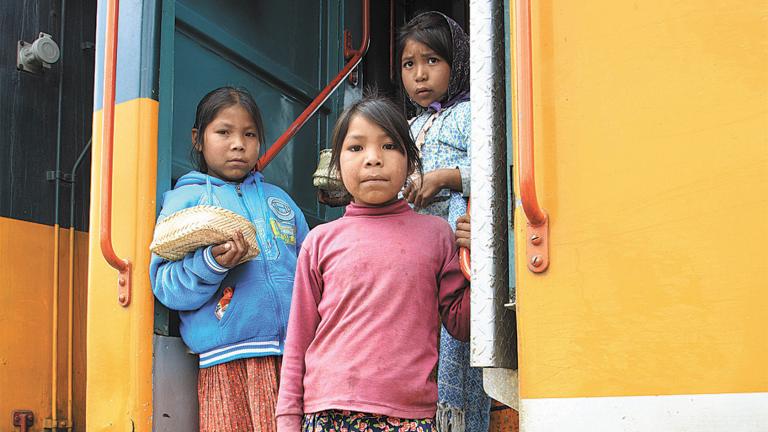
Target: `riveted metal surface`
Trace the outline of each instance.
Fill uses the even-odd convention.
[[[498,0],[478,0],[470,2],[470,66],[472,97],[472,123],[471,140],[472,152],[471,171],[472,209],[471,214],[472,238],[471,355],[470,360],[473,367],[515,367],[514,314],[505,308],[509,293],[508,253],[507,173],[505,103],[505,88],[504,13],[503,2]]]

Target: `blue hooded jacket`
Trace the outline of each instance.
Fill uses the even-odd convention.
[[[256,228],[260,252],[257,258],[229,269],[220,266],[211,255],[211,247],[199,249],[178,261],[171,262],[153,254],[151,259],[150,276],[154,294],[163,305],[180,312],[182,339],[192,351],[200,354],[200,367],[207,367],[241,358],[283,354],[283,350],[298,252],[309,230],[303,214],[290,197],[281,188],[264,182],[262,173],[250,173],[242,183],[231,183],[193,170],[181,177],[173,190],[164,193],[163,206],[158,221],[180,210],[198,205],[216,205],[238,213],[252,222]],[[233,288],[233,295],[221,319],[217,315],[217,306],[226,287]]]

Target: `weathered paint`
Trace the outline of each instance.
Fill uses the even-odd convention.
[[[87,410],[89,431],[151,431],[152,397],[152,353],[153,297],[148,274],[150,254],[148,247],[154,227],[155,209],[158,104],[155,100],[142,98],[118,104],[115,110],[115,135],[113,187],[112,238],[117,254],[133,262],[133,284],[132,301],[129,307],[121,307],[117,301],[117,272],[108,265],[101,254],[98,235],[92,236],[89,246],[88,341]],[[98,233],[100,228],[100,164],[94,163],[91,168],[93,181],[91,192],[91,232]],[[94,155],[101,155],[101,111],[94,113]]]
[[[0,304],[5,305],[0,320],[3,333],[0,355],[0,412],[9,414],[0,419],[0,430],[15,430],[11,424],[11,411],[19,409],[34,411],[35,419],[31,432],[42,431],[44,419],[51,416],[52,344],[52,297],[54,230],[52,226],[0,217]],[[88,233],[76,232],[75,237],[73,328],[73,386],[73,422],[78,428],[85,424],[85,308],[88,246]],[[57,411],[60,420],[66,419],[67,407],[67,336],[69,236],[69,230],[61,230],[59,245],[59,312],[58,316]]]
[[[532,2],[534,103],[537,187],[540,201],[550,217],[551,264],[546,273],[534,275],[517,259],[518,316],[521,405],[525,407],[526,399],[746,393],[768,391],[768,291],[765,284],[768,279],[768,89],[768,2],[738,1],[555,2],[551,0]],[[524,220],[521,208],[516,209],[516,255],[525,257]],[[537,420],[522,412],[522,422],[533,426]],[[550,430],[531,426],[527,431]],[[557,425],[570,425],[573,418]]]

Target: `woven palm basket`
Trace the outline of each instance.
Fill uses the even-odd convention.
[[[322,149],[319,154],[319,159],[317,168],[313,175],[313,185],[318,188],[328,191],[340,192],[347,193],[340,176],[337,170],[331,166],[332,150],[330,149]]]
[[[224,208],[206,205],[200,205],[178,211],[160,221],[155,228],[153,241],[150,246],[151,251],[161,257],[171,261],[176,261],[181,259],[189,253],[203,247],[225,243],[233,238],[236,231],[240,230],[249,246],[248,251],[238,264],[254,258],[258,255],[259,249],[257,245],[255,227],[244,217]]]

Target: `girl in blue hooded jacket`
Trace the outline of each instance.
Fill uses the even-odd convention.
[[[290,197],[278,187],[264,182],[262,174],[254,170],[264,135],[260,111],[248,91],[223,86],[208,93],[198,104],[192,135],[192,156],[199,169],[181,176],[174,189],[164,193],[163,205],[158,221],[180,210],[203,204],[219,206],[238,213],[254,224],[260,251],[255,259],[236,265],[249,249],[241,232],[225,243],[198,249],[178,261],[168,261],[154,254],[151,261],[150,274],[154,294],[162,304],[179,312],[181,336],[189,348],[199,355],[198,395],[200,406],[200,431],[274,431],[276,427],[274,415],[281,355],[283,351],[297,256],[308,229],[304,216]]]

